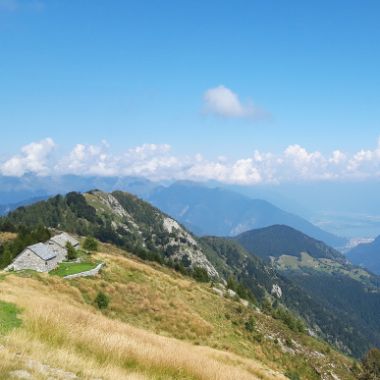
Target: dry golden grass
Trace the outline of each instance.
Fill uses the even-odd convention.
[[[286,379],[282,375],[271,370],[255,360],[246,359],[234,354],[194,345],[171,338],[161,336],[106,317],[92,307],[83,303],[79,291],[60,279],[46,279],[46,285],[43,281],[11,275],[1,282],[0,299],[14,303],[22,308],[23,326],[9,334],[2,342],[4,347],[0,350],[0,376],[5,376],[12,370],[25,368],[38,379],[48,378],[48,371],[44,373],[38,365],[30,365],[30,362],[47,364],[52,368],[76,373],[80,378],[125,379],[227,379]],[[187,286],[184,279],[182,286]]]
[[[16,233],[8,232],[0,232],[0,244],[2,244],[8,241],[13,240],[17,237],[17,235]]]
[[[106,379],[142,378],[167,379],[282,378],[280,374],[289,370],[297,372],[302,379],[314,380],[319,378],[317,372],[326,374],[326,380],[334,379],[330,369],[342,380],[354,379],[349,370],[352,361],[335,351],[328,349],[326,344],[305,335],[294,334],[281,322],[250,308],[245,308],[235,301],[221,298],[212,291],[209,284],[201,284],[172,270],[153,263],[144,262],[110,245],[102,244],[101,248],[105,253],[94,254],[94,259],[104,261],[107,265],[99,276],[67,281],[55,276],[25,274],[23,279],[16,274],[9,274],[0,284],[0,299],[7,299],[23,307],[24,326],[10,335],[6,347],[9,353],[22,352],[22,360],[16,367],[21,369],[28,357],[77,373],[83,378],[100,377]],[[100,290],[110,296],[110,304],[106,310],[98,312],[94,305],[94,299]],[[295,354],[283,352],[283,343],[288,338],[296,340],[302,349]],[[245,322],[253,317],[256,321],[256,329],[254,333],[246,331]],[[17,362],[18,356],[16,361],[5,360],[3,365],[8,366]],[[0,367],[0,376],[12,370]],[[1,293],[1,287],[9,286],[9,293]],[[23,347],[26,341],[30,342],[28,352]],[[35,374],[32,368],[32,372],[38,380],[46,378]],[[30,312],[35,304],[39,309]],[[22,284],[29,288],[20,290]],[[256,339],[255,334],[261,335],[261,339]],[[326,354],[316,356],[316,352]]]

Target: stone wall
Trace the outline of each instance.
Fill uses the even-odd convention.
[[[51,270],[55,268],[58,262],[56,258],[51,259],[46,261],[42,259],[27,247],[22,253],[18,255],[11,265],[7,266],[7,270],[20,270],[31,269],[40,272],[46,272]]]
[[[63,278],[67,279],[71,279],[79,277],[93,276],[98,274],[103,265],[103,263],[99,263],[94,269],[88,271],[82,272],[76,274],[68,275]]]

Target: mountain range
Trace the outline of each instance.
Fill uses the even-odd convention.
[[[254,199],[238,192],[218,187],[212,187],[196,183],[183,181],[167,184],[152,182],[146,179],[137,177],[86,177],[70,175],[55,177],[39,177],[29,174],[19,177],[0,177],[0,197],[2,204],[0,204],[0,216],[22,205],[27,205],[38,199],[45,199],[49,196],[59,193],[63,194],[73,191],[85,192],[93,188],[109,191],[120,189],[134,194],[153,204],[179,221],[195,234],[202,235],[232,236],[251,229],[264,227],[276,224],[282,224],[291,226],[317,239],[324,241],[333,247],[340,248],[346,245],[348,240],[323,230],[301,217],[281,209],[263,199]]]
[[[346,239],[336,236],[317,227],[301,217],[285,211],[262,199],[253,199],[233,191],[217,188],[212,188],[189,182],[177,182],[169,186],[162,186],[154,190],[146,199],[153,204],[179,221],[196,234],[201,235],[233,236],[245,231],[277,224],[284,224],[299,230],[308,235],[335,247],[342,247],[347,243]]]

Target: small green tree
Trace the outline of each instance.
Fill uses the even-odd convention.
[[[70,242],[67,242],[66,246],[67,252],[67,256],[68,260],[74,260],[76,259],[78,255],[76,250]]]
[[[204,268],[195,266],[193,269],[192,274],[193,278],[197,281],[202,282],[209,282],[210,278],[207,271]]]
[[[12,262],[13,256],[11,250],[7,244],[2,250],[2,254],[0,256],[0,268],[3,268],[7,266]]]
[[[372,348],[367,352],[362,361],[363,372],[361,377],[359,378],[362,380],[376,380],[380,379],[380,350],[376,348]]]
[[[106,309],[108,306],[109,302],[109,298],[106,294],[101,291],[99,291],[95,299],[95,302],[99,309]]]
[[[254,316],[250,316],[250,318],[246,321],[244,325],[246,330],[250,332],[253,332],[255,328],[256,323],[254,318],[252,317]]]
[[[188,255],[184,255],[181,259],[181,262],[185,268],[186,268],[190,267],[192,262],[190,261],[192,260],[190,260]]]
[[[272,305],[272,304],[268,298],[265,298],[262,303],[261,306],[262,311],[267,314],[271,314],[273,310]]]
[[[234,291],[236,291],[238,287],[238,283],[234,277],[233,276],[229,276],[227,280],[227,288],[230,289]]]
[[[97,240],[92,237],[86,237],[85,242],[84,240],[83,247],[84,249],[92,252],[96,252],[98,249],[98,244]]]
[[[295,371],[287,371],[285,374],[285,376],[291,380],[300,380],[300,378],[299,374]]]

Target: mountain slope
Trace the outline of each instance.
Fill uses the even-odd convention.
[[[308,236],[300,231],[285,225],[274,225],[269,227],[247,231],[233,238],[237,241],[250,252],[262,258],[267,259],[271,256],[276,257],[283,255],[300,256],[300,252],[306,252],[315,258],[323,258],[332,259],[337,261],[344,262],[345,258],[341,253],[328,246],[324,243]]]
[[[190,269],[198,267],[205,269],[209,276],[213,277],[218,275],[215,269],[202,252],[195,239],[182,227],[178,223],[147,203],[128,193],[119,192],[107,193],[96,190],[83,194],[71,192],[65,196],[56,196],[47,200],[25,207],[21,207],[9,214],[4,220],[17,225],[35,226],[40,225],[53,228],[58,228],[81,235],[92,235],[105,242],[112,242],[137,254],[142,257],[159,261],[176,262],[185,262]]]
[[[187,379],[229,379],[275,379],[298,378],[313,380],[355,379],[351,370],[352,360],[337,352],[325,343],[307,335],[293,332],[281,322],[251,308],[242,306],[237,300],[220,296],[207,284],[198,283],[171,270],[156,264],[146,264],[134,258],[124,251],[107,244],[100,247],[101,252],[93,258],[107,263],[104,269],[97,277],[83,278],[68,281],[58,277],[44,274],[12,273],[1,277],[0,300],[15,304],[24,323],[3,338],[0,333],[0,378],[9,378],[16,371],[25,371],[35,378],[42,379],[67,377],[76,375],[80,378],[125,379]],[[93,301],[100,290],[111,297],[108,308],[98,311]]]
[[[280,273],[276,267],[263,261],[249,253],[236,241],[213,237],[198,239],[194,237],[175,221],[147,203],[128,193],[120,192],[106,193],[95,190],[84,194],[70,193],[65,196],[57,196],[30,206],[19,208],[0,221],[5,227],[10,225],[34,227],[40,225],[75,233],[82,236],[93,235],[103,242],[113,243],[125,251],[129,251],[142,258],[175,268],[182,273],[190,274],[199,279],[207,280],[211,276],[214,282],[219,284],[226,280],[230,290],[237,292],[240,297],[249,300],[266,309],[268,313],[286,321],[298,331],[303,329],[301,325],[284,307],[285,306],[304,319],[312,331],[347,351],[359,356],[371,345],[378,341],[368,333],[366,323],[359,324],[343,313],[337,314],[335,309],[323,299],[319,300],[294,281]],[[346,325],[353,327],[347,331]]]
[[[177,182],[170,186],[157,188],[147,199],[156,206],[179,221],[193,231],[203,235],[232,236],[251,229],[269,226],[275,224],[285,224],[297,229],[319,240],[324,241],[332,246],[339,247],[345,245],[345,240],[320,229],[304,219],[280,209],[268,202],[258,199],[252,199],[240,194],[231,191],[218,188],[208,188],[197,184],[184,182]]]
[[[325,332],[335,324],[334,330],[330,330],[331,336],[343,336],[342,342],[337,342],[339,347],[343,341],[354,355],[361,355],[368,347],[368,343],[380,346],[380,314],[376,311],[380,310],[380,278],[360,268],[349,264],[341,254],[324,244],[286,226],[273,226],[265,229],[248,231],[236,237],[236,241],[240,242],[249,252],[271,262],[273,266],[279,273],[290,281],[292,285],[307,293],[312,300],[327,312],[320,314],[318,326]]]
[[[329,290],[323,288],[323,292],[314,291],[309,284],[313,283],[316,288],[323,272],[309,272],[306,276],[302,277],[306,272],[295,271],[291,273],[281,266],[277,260],[271,263],[265,263],[247,251],[235,240],[228,240],[217,237],[205,237],[200,240],[222,261],[222,265],[205,251],[220,273],[222,273],[227,277],[232,275],[253,292],[260,302],[265,304],[268,299],[268,294],[272,294],[275,300],[271,305],[283,304],[305,320],[313,333],[321,336],[344,351],[359,357],[371,346],[380,343],[379,334],[373,334],[371,329],[380,327],[380,320],[371,320],[371,315],[376,309],[376,304],[379,299],[378,294],[363,301],[364,305],[360,305],[357,298],[353,305],[349,305],[350,300],[348,292],[344,289],[345,285],[360,293],[366,288],[356,282],[351,283],[352,277],[348,276],[340,279],[339,291]],[[338,306],[330,301],[335,297],[339,297],[342,293],[342,300]],[[374,285],[369,280],[365,286],[374,289]],[[276,293],[276,289],[280,289],[280,293]],[[297,257],[287,256],[296,260]],[[330,277],[327,283],[331,285]],[[277,259],[282,259],[284,255]]]
[[[375,273],[380,275],[380,236],[378,236],[373,242],[360,244],[349,251],[345,256],[354,264],[362,266]]]

